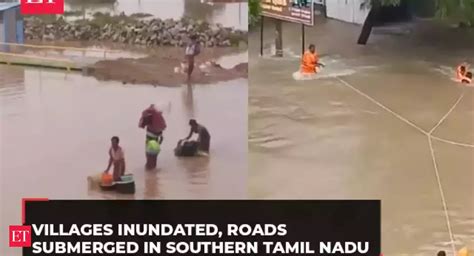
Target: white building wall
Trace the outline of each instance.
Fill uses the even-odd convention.
[[[328,18],[332,18],[350,23],[363,24],[368,14],[369,9],[365,8],[361,9],[360,7],[363,0],[326,0],[326,10]]]
[[[363,24],[365,21],[370,11],[370,8],[367,8],[365,7],[361,9],[361,5],[363,1],[364,0],[353,0],[354,2],[354,18],[353,23],[359,24]]]

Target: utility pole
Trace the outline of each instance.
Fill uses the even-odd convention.
[[[278,19],[276,19],[275,22],[275,45],[276,51],[275,56],[278,57],[283,57],[283,50],[282,31],[282,21]]]

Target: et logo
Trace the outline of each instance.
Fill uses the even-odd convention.
[[[20,6],[21,14],[26,15],[47,15],[64,14],[64,0],[20,0]]]
[[[31,226],[9,226],[9,246],[12,247],[31,247]]]

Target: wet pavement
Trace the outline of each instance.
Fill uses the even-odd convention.
[[[247,79],[209,85],[184,86],[176,88],[155,87],[147,85],[126,85],[114,82],[99,82],[93,78],[84,77],[79,74],[17,67],[0,66],[1,140],[1,197],[2,205],[1,218],[3,231],[8,224],[19,223],[21,197],[45,197],[59,199],[109,199],[124,198],[147,199],[245,199],[247,190]],[[110,146],[110,136],[119,136],[125,152],[128,172],[134,174],[137,190],[135,196],[120,196],[114,193],[88,189],[87,177],[101,172],[105,169],[108,159],[107,151]],[[137,127],[141,111],[152,103],[163,109],[168,126],[164,134],[164,142],[158,160],[158,170],[144,171],[145,158],[144,147],[145,132]],[[210,157],[179,159],[174,156],[173,150],[178,140],[186,137],[189,131],[188,121],[194,118],[208,128],[212,136]]]
[[[275,199],[382,199],[382,252],[386,255],[435,255],[438,250],[445,250],[452,256],[453,248],[459,251],[464,245],[474,249],[474,216],[473,185],[474,171],[472,159],[474,152],[473,108],[474,88],[467,88],[452,81],[452,67],[464,59],[474,61],[474,49],[461,49],[454,53],[447,49],[443,51],[429,43],[425,46],[412,44],[413,40],[406,40],[402,37],[374,33],[367,46],[355,45],[360,27],[332,20],[320,20],[313,29],[307,28],[307,42],[315,43],[326,67],[316,80],[295,81],[291,74],[298,69],[301,45],[298,25],[284,24],[284,57],[280,59],[269,58],[273,42],[273,26],[268,24],[265,35],[265,57],[258,57],[259,35],[256,30],[249,39],[251,47],[249,101],[249,193],[252,198]]]

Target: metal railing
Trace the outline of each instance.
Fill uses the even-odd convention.
[[[69,71],[74,68],[74,63],[72,60],[63,58],[56,58],[46,57],[31,55],[12,53],[0,52],[0,62],[5,63],[9,65],[13,64],[22,65],[45,66],[67,69]],[[42,62],[35,63],[35,60]],[[60,65],[55,65],[57,63]]]
[[[0,42],[0,46],[15,46],[27,48],[40,49],[61,50],[66,50],[82,52],[84,56],[86,52],[103,52],[104,59],[108,58],[107,57],[107,53],[116,53],[121,52],[117,50],[97,49],[86,48],[70,47],[60,46],[46,45],[42,45],[24,44],[12,43]]]

